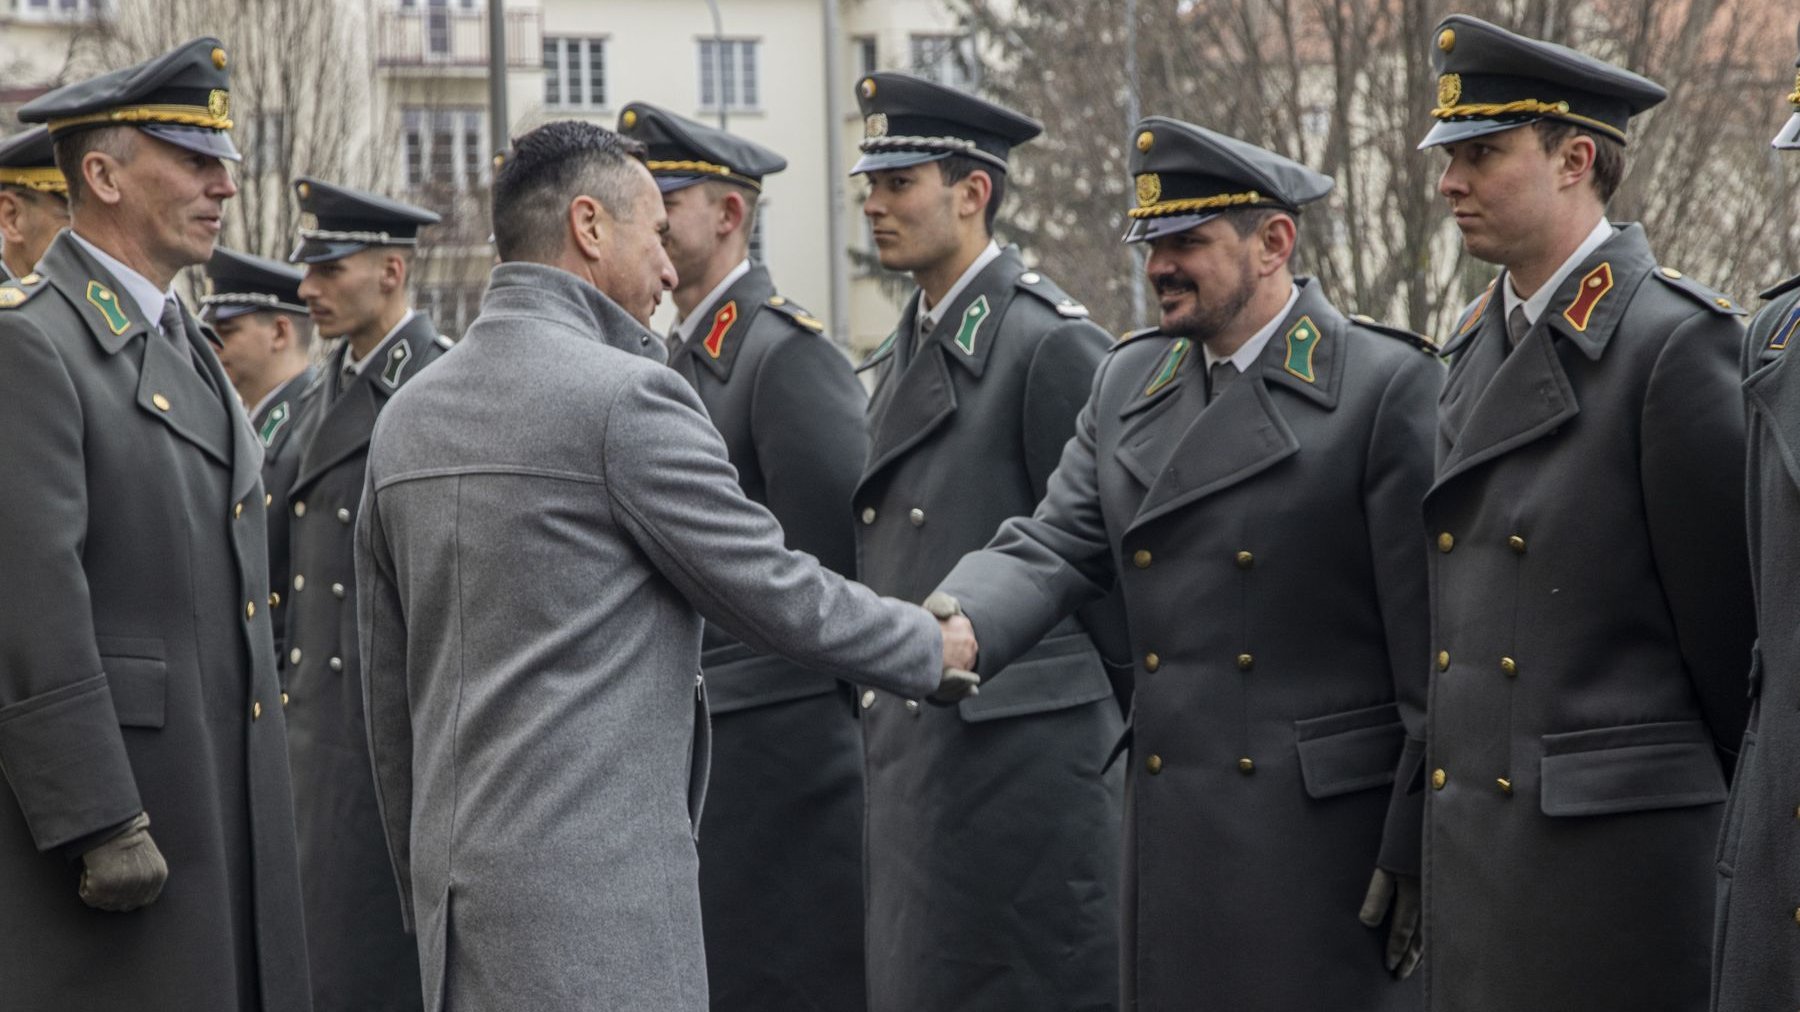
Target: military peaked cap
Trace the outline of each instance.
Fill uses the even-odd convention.
[[[1135,183],[1136,205],[1127,212],[1130,222],[1123,240],[1131,244],[1191,230],[1230,209],[1260,207],[1277,208],[1297,214],[1307,204],[1326,196],[1334,186],[1333,179],[1296,162],[1253,145],[1192,124],[1162,116],[1141,119],[1132,132],[1129,166]]]
[[[201,298],[203,314],[212,319],[226,319],[260,310],[277,310],[303,314],[307,311],[297,292],[303,277],[302,272],[286,264],[217,246],[206,267],[208,293]]]
[[[293,263],[316,263],[339,259],[371,246],[417,247],[419,230],[440,221],[440,216],[431,211],[368,192],[340,186],[311,177],[301,177],[293,183],[302,213],[298,244],[288,259]]]
[[[1439,121],[1418,146],[1422,149],[1506,130],[1541,119],[1563,120],[1625,144],[1628,119],[1664,101],[1668,92],[1651,80],[1567,47],[1524,37],[1468,15],[1451,15],[1441,22],[1434,36],[1433,63],[1437,72],[1436,103],[1431,114]]]
[[[80,130],[119,125],[135,126],[157,138],[195,152],[233,161],[241,159],[227,132],[232,128],[226,51],[218,39],[206,37],[193,40],[148,61],[61,88],[36,98],[18,110],[21,122],[46,123],[53,138]]]
[[[707,181],[731,182],[760,192],[763,178],[786,169],[787,161],[780,155],[751,141],[680,116],[647,103],[633,101],[622,110],[618,122],[618,133],[644,143],[648,150],[647,165],[663,194]]]
[[[1786,96],[1786,100],[1794,107],[1794,112],[1772,143],[1774,147],[1787,150],[1800,149],[1800,58],[1797,57],[1795,65],[1797,69],[1792,92]]]
[[[42,126],[35,126],[23,132],[0,141],[0,184],[27,188],[42,192],[67,194],[67,183],[54,161],[52,140],[48,130]]]
[[[1043,128],[1040,122],[979,98],[912,75],[895,72],[881,72],[862,77],[855,90],[864,121],[863,155],[851,171],[852,175],[921,164],[953,156],[972,157],[1004,172],[1011,149],[1040,135]]]

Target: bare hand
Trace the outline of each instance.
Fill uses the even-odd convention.
[[[972,625],[962,613],[960,604],[955,598],[941,592],[935,592],[926,598],[922,606],[939,620],[943,651],[943,668],[973,671],[976,666],[979,649]]]

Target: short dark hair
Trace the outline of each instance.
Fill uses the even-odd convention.
[[[1622,182],[1626,167],[1624,145],[1612,138],[1597,134],[1566,121],[1550,119],[1540,119],[1532,123],[1543,151],[1549,153],[1570,137],[1587,136],[1594,142],[1595,154],[1592,172],[1592,184],[1603,205],[1608,204]]]
[[[977,171],[985,172],[991,180],[991,193],[984,212],[984,223],[988,236],[992,236],[998,209],[1004,198],[1006,186],[1006,172],[990,164],[968,156],[954,155],[937,161],[944,183],[948,186],[961,181]]]
[[[582,195],[593,197],[615,218],[627,221],[634,210],[627,169],[634,163],[644,163],[646,146],[606,128],[582,121],[560,120],[544,124],[515,139],[508,157],[496,172],[491,194],[491,216],[496,249],[502,261],[548,259],[560,248],[561,227],[571,201]]]
[[[701,185],[707,190],[711,202],[716,203],[731,193],[737,193],[743,201],[745,206],[744,223],[740,230],[745,237],[752,235],[761,195],[759,191],[731,182],[709,180]]]
[[[53,142],[54,158],[67,183],[67,200],[71,208],[80,203],[85,194],[86,184],[81,168],[82,161],[89,152],[100,151],[123,163],[129,161],[134,152],[137,129],[132,126],[115,125],[78,130],[56,137]]]

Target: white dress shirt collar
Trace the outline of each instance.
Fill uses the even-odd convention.
[[[1509,318],[1513,307],[1523,304],[1528,322],[1535,325],[1562,284],[1573,270],[1616,233],[1614,226],[1603,216],[1591,232],[1551,277],[1528,298],[1520,297],[1513,288],[1510,271],[1504,289],[1504,311]]]
[[[751,267],[750,261],[746,258],[733,268],[707,295],[696,307],[695,312],[676,321],[672,332],[682,344],[689,340],[699,320],[707,318],[715,302],[734,284],[748,273]]]
[[[925,305],[925,293],[920,290],[919,301],[918,326],[920,334],[935,327],[946,310],[955,303],[962,292],[982,270],[1000,256],[1001,250],[997,243],[991,239],[989,243],[976,257],[953,285],[937,303],[928,309]]]
[[[394,341],[399,332],[409,324],[417,314],[415,309],[409,308],[403,316],[368,355],[359,360],[355,359],[353,347],[346,340],[342,362],[342,371],[347,379],[359,376],[366,371],[369,363],[379,358],[381,353]]]
[[[1240,374],[1248,374],[1265,347],[1296,304],[1300,291],[1298,285],[1291,285],[1290,294],[1280,310],[1227,359],[1215,356],[1211,349],[1202,343],[1205,364],[1209,370],[1217,361],[1228,360],[1237,368]]]

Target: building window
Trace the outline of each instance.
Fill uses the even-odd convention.
[[[450,54],[451,42],[450,19],[447,0],[429,0],[426,21],[427,49],[429,54],[435,56],[444,56]]]
[[[564,38],[547,36],[543,40],[543,67],[545,74],[545,105],[550,108],[573,108],[602,109],[607,106],[605,38]]]
[[[459,190],[475,188],[486,182],[488,160],[482,146],[484,110],[477,108],[411,108],[403,111],[402,151],[407,183],[410,187],[451,186]]]
[[[857,80],[878,71],[878,53],[877,38],[873,36],[859,36],[852,39],[855,74]]]
[[[698,48],[701,105],[702,111],[716,111],[722,107],[728,111],[756,111],[759,107],[758,55],[759,43],[755,40],[723,40],[701,39]]]
[[[967,91],[976,89],[980,82],[980,67],[976,56],[972,39],[951,35],[937,35],[915,34],[910,39],[912,73],[944,86]]]
[[[22,0],[13,7],[23,15],[49,20],[75,21],[108,16],[113,12],[113,0]]]

